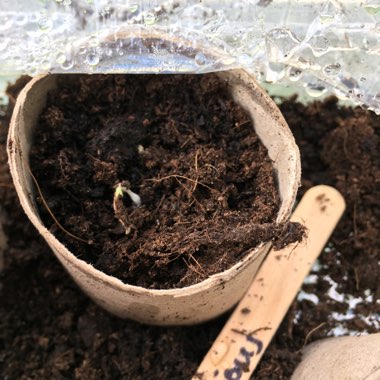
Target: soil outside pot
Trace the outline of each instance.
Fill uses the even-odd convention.
[[[245,292],[270,248],[269,242],[256,247],[239,262],[230,269],[212,276],[197,284],[178,289],[161,290],[147,289],[122,283],[119,279],[105,274],[74,255],[46,229],[40,220],[34,198],[34,186],[27,163],[33,138],[33,130],[44,107],[47,93],[56,86],[57,75],[48,75],[35,77],[19,95],[11,121],[8,139],[8,155],[12,177],[22,206],[28,217],[44,238],[60,261],[78,284],[95,302],[115,315],[151,324],[164,325],[181,325],[199,323],[217,316],[234,306]],[[238,70],[217,74],[224,80],[228,81],[233,98],[253,117],[256,132],[268,150],[269,157],[273,160],[278,177],[278,182],[281,204],[277,218],[277,222],[286,221],[289,217],[295,199],[300,179],[300,163],[299,152],[292,135],[286,123],[276,105],[247,72]]]

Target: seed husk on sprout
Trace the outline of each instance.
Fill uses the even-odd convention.
[[[125,230],[125,234],[128,235],[132,230],[133,226],[129,219],[127,209],[125,205],[123,200],[126,193],[137,207],[141,206],[141,199],[139,195],[130,190],[130,185],[129,181],[122,181],[116,185],[114,193],[113,203],[113,207],[116,217],[123,226]]]

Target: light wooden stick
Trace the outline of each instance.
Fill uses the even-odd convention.
[[[192,380],[248,380],[255,369],[286,313],[309,271],[331,235],[345,208],[345,202],[340,193],[332,187],[322,185],[314,187],[307,191],[292,216],[291,220],[303,223],[309,232],[305,241],[297,245],[293,245],[278,251],[271,251],[256,276],[254,281],[246,294],[240,302],[207,354]]]

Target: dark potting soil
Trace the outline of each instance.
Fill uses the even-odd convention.
[[[266,150],[254,132],[249,116],[231,98],[226,88],[227,83],[213,74],[199,76],[183,75],[146,75],[74,76],[60,80],[57,90],[51,94],[36,130],[31,157],[31,167],[49,207],[64,228],[89,243],[80,242],[59,229],[39,197],[42,220],[74,253],[104,272],[119,278],[127,283],[152,288],[170,288],[190,285],[229,268],[253,247],[264,241],[272,241],[275,247],[301,240],[303,229],[290,223],[274,224],[280,206],[273,167]],[[123,182],[141,197],[141,206],[136,207],[127,194],[118,196],[113,203],[115,187]]]
[[[175,328],[151,327],[113,317],[95,305],[77,288],[31,225],[20,208],[8,171],[5,149],[9,117],[0,118],[0,191],[1,221],[8,243],[4,253],[4,267],[1,272],[0,333],[0,375],[7,380],[45,379],[112,380],[116,379],[189,380],[226,320],[228,315],[198,326]],[[254,379],[289,379],[301,355],[299,351],[305,343],[336,334],[339,327],[345,335],[377,332],[379,328],[373,321],[380,313],[380,291],[379,287],[380,269],[380,236],[378,229],[380,218],[380,117],[360,109],[340,108],[333,99],[304,106],[292,99],[282,103],[281,108],[295,136],[301,151],[303,170],[301,194],[313,185],[324,183],[335,186],[341,191],[347,201],[347,210],[313,272],[314,280],[304,284],[301,291],[319,298],[318,304],[299,296],[292,305],[254,374]],[[353,307],[333,298],[329,292],[333,280],[334,291],[344,296],[364,300]],[[344,319],[335,317],[349,311],[352,317]],[[4,248],[0,243],[0,258]]]

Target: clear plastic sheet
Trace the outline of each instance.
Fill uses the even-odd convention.
[[[315,0],[145,0],[0,0],[0,75],[36,74],[45,72],[116,73],[200,73],[239,68],[244,68],[254,73],[258,80],[297,87],[312,97],[318,97],[332,91],[342,98],[348,98],[380,114],[380,0]]]

